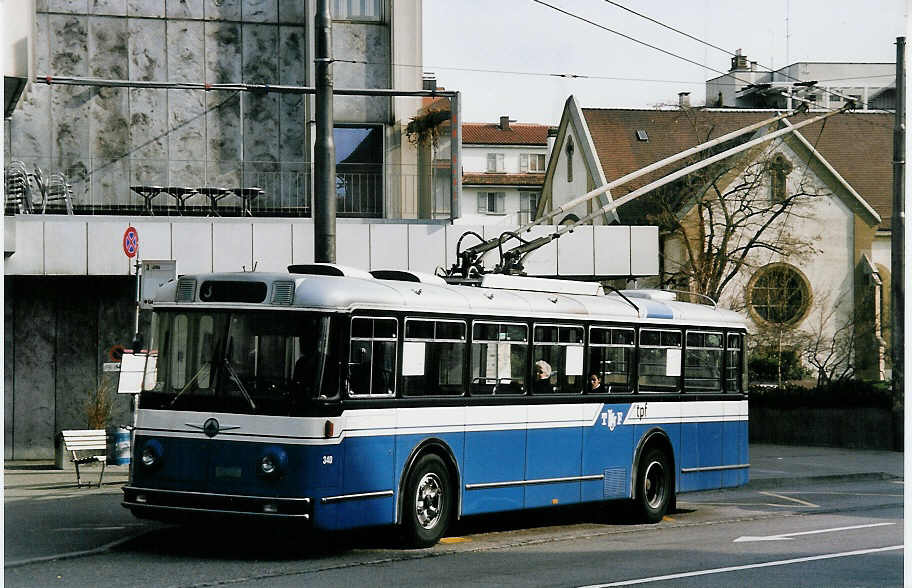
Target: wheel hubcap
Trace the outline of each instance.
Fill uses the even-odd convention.
[[[657,461],[653,461],[647,467],[644,483],[644,492],[646,501],[650,508],[658,508],[663,502],[666,490],[665,485],[665,474],[663,465]]]
[[[439,522],[441,515],[441,508],[443,497],[442,485],[441,480],[436,473],[430,472],[424,475],[417,486],[415,505],[416,515],[418,523],[425,529],[431,529]]]

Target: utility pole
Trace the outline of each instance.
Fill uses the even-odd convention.
[[[315,112],[316,134],[315,144],[313,218],[314,224],[314,262],[336,263],[336,188],[335,152],[333,136],[333,78],[332,55],[332,18],[330,8],[330,0],[317,0],[315,20]]]
[[[904,265],[904,199],[905,127],[904,123],[905,109],[905,76],[904,69],[905,37],[898,37],[896,43],[896,101],[894,131],[893,160],[893,192],[891,234],[891,343],[892,383],[895,402],[904,397]]]

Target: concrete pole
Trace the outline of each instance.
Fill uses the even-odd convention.
[[[315,20],[315,119],[316,127],[314,169],[314,190],[313,209],[314,231],[314,262],[336,263],[336,183],[335,152],[333,136],[334,115],[333,110],[332,27],[332,18],[330,10],[330,0],[317,0]]]
[[[892,382],[895,399],[901,398],[904,393],[904,235],[904,180],[905,134],[904,118],[905,114],[905,80],[904,67],[905,37],[898,37],[896,44],[896,104],[894,129],[893,190],[891,233],[891,340]]]

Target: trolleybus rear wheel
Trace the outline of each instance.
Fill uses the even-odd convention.
[[[636,503],[642,517],[646,522],[653,523],[660,522],[671,504],[673,489],[672,474],[670,462],[665,452],[660,449],[654,448],[646,451],[638,466],[636,492]]]
[[[403,528],[406,540],[411,545],[417,547],[428,547],[436,544],[446,531],[450,521],[453,500],[448,470],[442,459],[434,454],[427,454],[419,458],[409,474],[405,490],[403,518]]]

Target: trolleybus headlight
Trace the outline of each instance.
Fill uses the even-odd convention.
[[[279,447],[272,446],[264,449],[259,460],[258,467],[261,474],[268,477],[277,477],[282,475],[287,465],[287,455],[285,451]]]
[[[148,440],[143,446],[140,456],[140,460],[143,466],[147,468],[152,468],[158,466],[161,462],[163,454],[163,447],[159,442],[153,439],[154,440]]]

